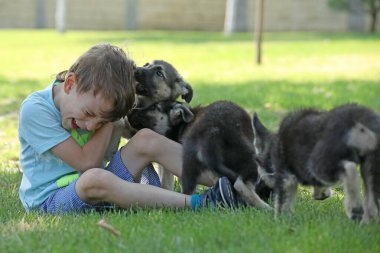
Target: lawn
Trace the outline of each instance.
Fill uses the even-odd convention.
[[[19,147],[17,135],[18,109],[22,101],[30,92],[46,87],[58,72],[67,69],[80,54],[96,43],[107,42],[123,47],[139,66],[153,59],[163,59],[172,63],[193,87],[194,93],[192,105],[207,104],[219,99],[229,99],[241,105],[252,114],[255,110],[272,131],[276,129],[280,120],[287,112],[298,108],[313,107],[327,109],[343,103],[356,102],[367,105],[380,113],[380,35],[341,33],[264,33],[263,58],[262,67],[255,64],[255,48],[252,34],[242,33],[225,38],[221,33],[173,32],[95,32],[91,31],[71,32],[62,35],[50,30],[1,30],[0,36],[0,252],[322,252],[380,252],[380,222],[365,226],[349,220],[344,214],[342,190],[339,186],[332,197],[323,201],[311,200],[310,188],[301,188],[298,195],[295,215],[274,219],[273,214],[249,208],[234,210],[203,210],[198,212],[165,209],[155,210],[132,209],[124,211],[75,215],[53,216],[34,213],[25,214],[18,198],[18,188],[21,177],[19,162]],[[121,236],[117,237],[95,225],[102,217],[121,232]]]

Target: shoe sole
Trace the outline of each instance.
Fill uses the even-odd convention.
[[[224,179],[220,178],[219,179],[218,181],[219,185],[220,193],[223,201],[225,205],[229,207],[233,207],[234,206],[232,203],[228,203],[227,200],[226,202],[227,196],[224,195],[224,192],[225,188],[222,188],[222,180]],[[231,190],[229,186],[228,188],[228,192],[229,198],[230,200],[234,200],[234,198],[230,196],[233,196],[233,193],[229,190]]]

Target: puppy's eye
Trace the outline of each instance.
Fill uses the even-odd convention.
[[[157,71],[156,73],[159,77],[164,78],[164,76],[162,72],[163,71],[158,70],[160,71]]]
[[[146,63],[142,66],[145,67],[146,67],[150,64],[148,63]]]

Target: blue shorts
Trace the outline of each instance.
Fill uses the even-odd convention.
[[[50,195],[48,199],[41,205],[40,210],[46,213],[55,214],[60,214],[72,212],[77,212],[89,210],[102,210],[112,208],[115,206],[108,203],[103,203],[95,206],[88,204],[81,200],[76,192],[75,187],[77,179],[67,186],[62,188],[58,189]],[[113,157],[111,161],[105,169],[109,171],[117,176],[122,179],[129,182],[136,183],[132,175],[128,170],[122,161],[120,149]],[[147,184],[159,187],[161,187],[160,180],[157,173],[151,164],[143,170],[140,183],[143,184]]]

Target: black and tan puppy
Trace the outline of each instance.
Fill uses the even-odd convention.
[[[193,94],[192,88],[172,65],[166,61],[160,60],[154,60],[141,67],[137,67],[134,74],[136,82],[135,86],[136,92],[136,108],[142,108],[161,101],[175,101],[180,97],[188,103],[192,100]],[[162,166],[158,166],[158,170],[161,180],[161,184],[163,188],[172,190],[174,186],[174,176],[169,171],[164,169]]]
[[[267,183],[275,188],[275,208],[276,214],[293,211],[294,203],[298,184],[311,185],[323,190],[340,182],[343,182],[345,197],[345,208],[347,216],[352,219],[361,219],[363,212],[360,191],[360,177],[357,170],[357,164],[362,163],[365,172],[374,176],[376,160],[379,160],[375,154],[379,149],[380,119],[378,115],[368,108],[354,104],[348,104],[336,108],[330,111],[319,111],[310,109],[297,111],[287,115],[281,123],[277,134],[270,133],[262,124],[255,114],[253,124],[256,136],[254,144],[257,152],[257,160],[260,172]],[[373,190],[368,189],[367,198]],[[374,188],[373,185],[367,188]],[[371,206],[370,210],[375,209]]]
[[[173,101],[177,100],[181,96],[188,104],[191,100],[193,95],[192,87],[187,83],[173,66],[168,62],[160,60],[154,60],[153,62],[147,63],[142,67],[136,67],[135,74],[136,86],[135,86],[137,97],[137,108],[146,107],[156,102],[169,100]]]
[[[168,62],[161,60],[154,60],[151,62],[146,64],[142,67],[136,67],[134,74],[136,83],[135,82],[136,98],[135,104],[139,109],[160,101],[170,100],[174,101],[181,97],[188,103],[192,100],[193,92],[192,87],[186,82],[175,68]],[[121,136],[128,139],[132,137],[136,133],[136,129],[129,125],[128,116],[119,121],[112,138],[106,154],[106,158],[111,159],[114,153],[117,151]],[[159,172],[163,189],[172,189],[174,184],[173,175],[169,172],[160,167],[159,168]]]
[[[205,173],[215,179],[221,176],[226,176],[234,183],[234,187],[248,204],[268,210],[272,208],[266,203],[256,194],[255,188],[258,177],[257,168],[254,160],[253,137],[254,139],[251,119],[247,112],[239,106],[229,101],[221,101],[215,102],[205,107],[197,107],[192,109],[186,104],[168,101],[153,104],[146,108],[133,110],[129,117],[131,125],[138,129],[147,127],[168,137],[175,141],[182,143],[183,147],[183,170],[181,179],[184,193],[189,194],[194,191],[199,177]]]

